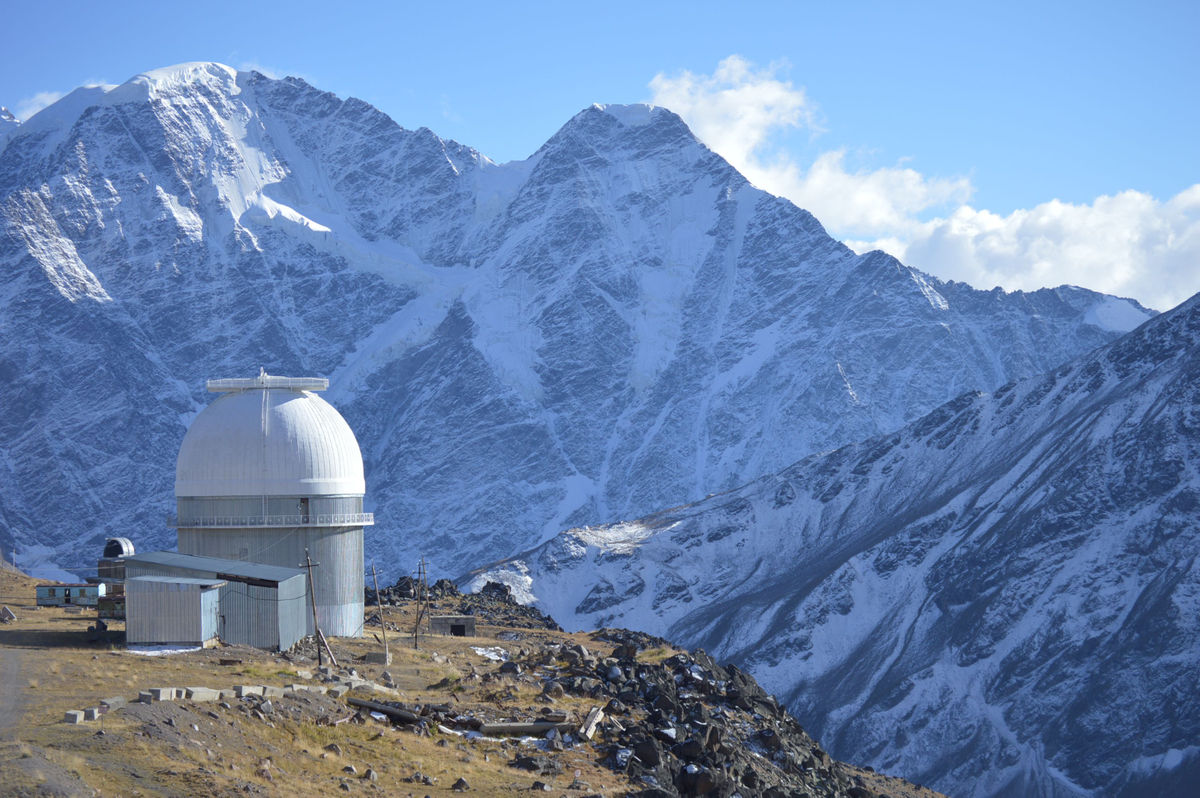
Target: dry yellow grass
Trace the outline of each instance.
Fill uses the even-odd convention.
[[[475,794],[525,793],[536,778],[562,792],[578,772],[597,792],[616,795],[630,788],[620,776],[595,764],[591,750],[562,753],[564,773],[556,778],[535,776],[506,766],[519,749],[514,741],[468,740],[435,732],[427,738],[379,723],[324,726],[277,717],[273,727],[212,705],[179,703],[194,710],[198,732],[169,739],[147,735],[147,724],[122,712],[107,713],[101,721],[69,726],[61,721],[66,710],[90,708],[111,695],[134,699],[138,691],[160,686],[204,686],[226,688],[245,683],[282,685],[298,681],[296,669],[315,669],[315,662],[296,666],[280,657],[242,647],[159,657],[143,657],[115,645],[88,643],[89,615],[70,615],[60,609],[14,606],[19,621],[0,626],[0,662],[18,660],[22,687],[9,739],[0,743],[0,757],[18,765],[7,770],[0,795],[70,786],[92,788],[102,795],[244,795],[250,793],[326,796],[346,780],[352,792],[407,795],[448,795],[455,780],[465,777]],[[400,700],[415,703],[451,703],[530,718],[539,708],[536,689],[528,684],[481,683],[469,675],[493,670],[495,665],[471,647],[501,646],[512,649],[551,640],[588,642],[585,636],[530,631],[527,640],[515,642],[496,639],[497,628],[481,627],[475,638],[422,637],[414,650],[411,636],[389,635],[393,660],[387,669],[396,681]],[[378,679],[385,666],[362,661],[362,656],[381,651],[369,628],[365,639],[331,641],[341,665],[355,668],[365,678]],[[411,624],[411,614],[397,608],[386,608],[388,623]],[[360,776],[369,767],[378,775],[376,783],[347,775],[341,768],[353,764]],[[555,707],[585,714],[587,702],[571,699]],[[416,770],[437,780],[433,786],[405,782]],[[341,757],[323,750],[332,741],[342,747]],[[219,666],[222,656],[243,660],[237,665]]]

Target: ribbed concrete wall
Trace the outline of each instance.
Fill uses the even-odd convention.
[[[178,532],[178,549],[180,553],[247,561],[294,568],[304,565],[306,547],[314,563],[320,563],[313,570],[318,619],[323,632],[326,636],[357,637],[362,636],[364,607],[363,532],[362,527],[342,528],[301,527],[296,528],[194,529],[179,527]],[[310,610],[305,615],[305,634],[313,634]]]

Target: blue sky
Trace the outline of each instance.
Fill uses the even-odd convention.
[[[571,116],[588,104],[657,101],[681,113],[700,137],[761,186],[797,201],[859,250],[879,246],[938,276],[1015,289],[1068,282],[1128,295],[1163,309],[1200,288],[1200,3],[1087,3],[654,3],[267,3],[124,3],[17,3],[5,2],[6,33],[0,51],[0,102],[22,115],[83,82],[119,83],[142,71],[185,61],[212,60],[280,75],[295,74],[328,91],[369,101],[407,127],[426,126],[501,161],[527,157]]]

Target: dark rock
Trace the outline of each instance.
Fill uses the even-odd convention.
[[[468,783],[464,778],[460,777],[452,786],[452,791],[459,792],[470,790],[470,787]]]
[[[687,762],[692,762],[698,759],[704,754],[705,750],[701,742],[693,737],[672,747],[672,754]]]
[[[561,765],[553,758],[540,755],[528,755],[517,757],[509,763],[510,766],[536,773],[540,775],[559,775],[562,771]]]
[[[654,740],[646,739],[632,745],[633,754],[643,763],[650,768],[656,768],[662,761],[662,756],[658,745]]]

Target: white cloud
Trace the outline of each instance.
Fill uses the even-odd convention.
[[[966,177],[930,177],[900,163],[873,169],[849,169],[844,148],[826,151],[804,164],[774,142],[780,132],[797,129],[820,135],[819,110],[802,89],[779,77],[780,64],[760,69],[737,55],[722,60],[711,76],[684,72],[676,76],[656,75],[650,83],[654,102],[681,115],[698,137],[761,188],[787,198],[813,213],[828,229],[858,251],[880,248],[941,278],[961,280],[986,289],[998,284],[1009,290],[1073,284],[1134,298],[1160,310],[1172,307],[1200,289],[1200,183],[1165,202],[1132,190],[1081,205],[1053,201],[1003,216],[967,205],[974,188]]]
[[[1032,290],[1046,285],[1073,284],[1134,298],[1161,311],[1172,307],[1200,289],[1200,183],[1163,202],[1136,190],[1098,198],[1090,204],[1071,204],[1055,200],[1004,216],[963,205],[947,218],[916,225],[906,240],[883,247],[912,265],[947,279],[961,280],[980,287]]]
[[[37,93],[31,97],[19,100],[11,111],[22,122],[26,121],[34,114],[65,96],[64,92],[45,91]]]
[[[803,90],[775,77],[779,64],[756,71],[749,62],[736,54],[721,61],[712,76],[696,75],[687,71],[671,79],[660,73],[650,82],[655,104],[669,108],[684,118],[698,137],[740,170],[759,159],[771,133],[780,128],[803,127],[819,132],[815,107],[809,103]]]

